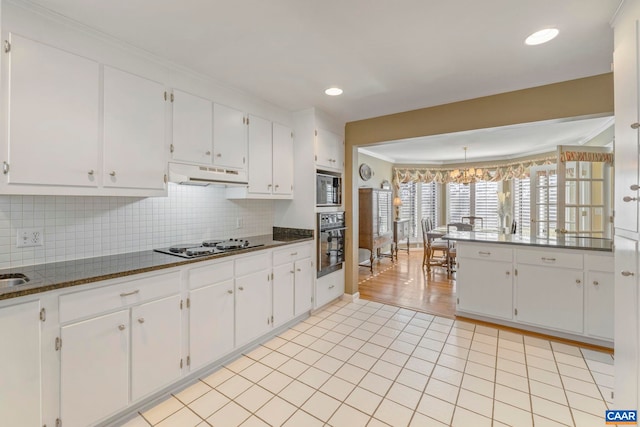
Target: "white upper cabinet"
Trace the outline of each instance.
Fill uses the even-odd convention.
[[[166,169],[165,146],[165,102],[164,95],[165,89],[163,85],[128,73],[105,66],[104,71],[104,162],[103,181],[105,187],[135,188],[164,190]]]
[[[287,195],[291,196],[293,193],[293,186],[294,176],[293,172],[294,166],[294,148],[293,131],[287,127],[277,123],[273,123],[273,168],[273,194],[282,195]]]
[[[8,77],[9,91],[3,96],[9,96],[8,129],[8,147],[4,155],[9,167],[8,184],[51,185],[97,187],[99,116],[99,63],[13,34],[10,39],[11,47],[8,56],[9,72],[4,75]]]
[[[244,112],[216,103],[214,107],[213,140],[213,164],[217,166],[239,169],[245,169],[247,157],[247,119]]]
[[[344,141],[341,136],[323,129],[316,129],[316,166],[323,168],[343,171],[344,166]]]
[[[177,90],[173,90],[174,99],[173,104],[173,139],[171,148],[173,161],[210,165],[212,161],[213,115],[213,105],[211,101]]]
[[[273,190],[272,172],[273,173],[271,160],[272,154],[272,125],[270,121],[254,116],[249,115],[249,184],[248,189],[249,193],[258,194],[271,194]]]

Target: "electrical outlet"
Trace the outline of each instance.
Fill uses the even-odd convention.
[[[44,240],[43,229],[39,228],[25,228],[17,230],[17,237],[16,246],[20,248],[21,247],[25,247],[44,246]]]
[[[237,217],[236,222],[236,228],[239,229],[243,227],[243,218],[241,217]]]

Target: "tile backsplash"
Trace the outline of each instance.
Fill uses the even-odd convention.
[[[168,197],[154,198],[68,196],[0,196],[0,268],[14,267],[139,251],[168,246],[172,244],[198,242],[202,240],[271,234],[274,223],[274,202],[270,200],[227,200],[225,188],[212,186],[208,187],[183,186],[169,183]],[[16,248],[17,230],[21,228],[42,228],[44,232],[44,246]],[[237,228],[239,217],[242,224],[241,228]]]

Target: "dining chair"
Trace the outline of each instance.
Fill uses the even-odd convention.
[[[465,216],[461,218],[461,222],[465,224],[465,219],[474,229],[476,228],[476,224],[479,223],[479,228],[484,228],[483,219],[483,217],[477,216]]]
[[[455,266],[457,255],[457,251],[455,243],[456,242],[450,241],[448,243],[447,270],[449,275],[455,271]],[[460,223],[447,223],[447,234],[451,233],[451,231],[473,231],[473,227],[472,224],[459,222]]]
[[[428,217],[421,220],[422,235],[423,237],[423,246],[424,250],[423,257],[423,267],[427,267],[427,272],[430,272],[432,266],[441,266],[447,268],[448,260],[448,251],[449,247],[447,242],[440,239],[436,238],[436,234],[433,230],[433,225]],[[437,258],[434,256],[436,251],[441,253],[441,256]]]

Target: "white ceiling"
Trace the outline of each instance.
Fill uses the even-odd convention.
[[[360,148],[360,152],[394,163],[407,164],[428,164],[459,163],[464,161],[464,146],[468,147],[467,159],[473,161],[507,159],[532,154],[554,151],[558,145],[582,145],[613,126],[614,117],[603,117],[578,120],[558,120],[492,128],[401,140]],[[612,132],[606,134],[611,139]],[[605,143],[611,142],[608,138]]]
[[[321,1],[287,0],[110,0],[32,0],[40,5],[141,48],[207,75],[218,81],[293,111],[315,106],[345,121],[350,121],[609,72],[612,59],[612,32],[609,23],[621,0],[393,0],[325,0]],[[558,27],[560,35],[548,44],[528,48],[523,42],[528,34],[548,26]],[[323,94],[324,89],[333,85],[343,87],[344,95],[332,98]]]

